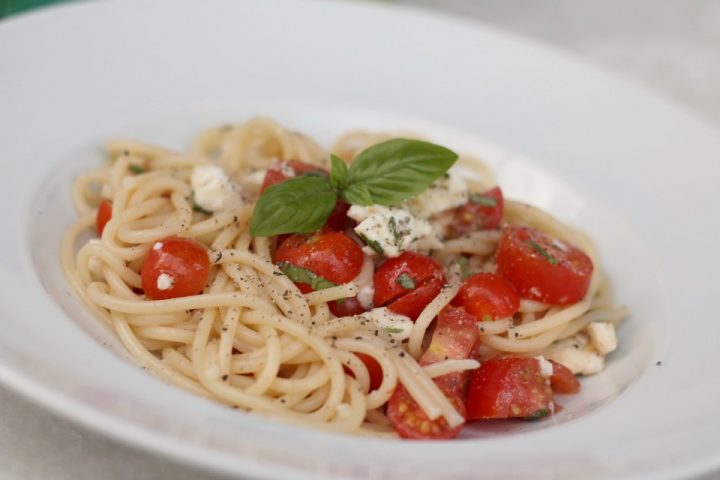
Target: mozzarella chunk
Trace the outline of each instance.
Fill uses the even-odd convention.
[[[599,354],[604,355],[616,349],[618,340],[615,332],[615,328],[613,324],[608,322],[592,322],[586,327],[586,331],[590,338],[590,342],[594,348]]]
[[[354,229],[363,239],[372,244],[387,257],[396,257],[404,251],[423,250],[430,250],[436,248],[442,248],[442,244],[427,221],[415,218],[412,214],[402,208],[373,205],[365,207],[354,205],[348,210],[348,216],[360,223]],[[366,246],[365,251],[370,254],[375,253],[372,248]]]
[[[534,357],[539,361],[540,372],[541,376],[548,378],[553,375],[553,366],[551,362],[550,362],[542,356],[538,356]]]
[[[467,203],[469,197],[467,185],[463,179],[449,172],[430,185],[423,193],[407,201],[404,205],[414,216],[425,219],[437,213],[454,208]]]
[[[175,283],[175,278],[170,275],[166,273],[162,273],[157,277],[156,283],[157,289],[163,291],[172,288]]]
[[[602,371],[604,367],[604,357],[595,352],[587,342],[587,338],[583,335],[576,335],[571,342],[567,342],[563,348],[553,351],[548,357],[552,360],[557,362],[565,366],[575,374],[591,375]]]
[[[386,307],[371,309],[359,316],[374,323],[380,329],[396,340],[401,341],[409,338],[413,325],[413,321],[407,316],[395,313],[391,311]]]
[[[370,283],[362,286],[359,289],[357,296],[358,301],[363,308],[368,309],[372,308],[373,304],[374,292],[374,283]]]
[[[220,210],[231,205],[239,197],[236,193],[236,187],[229,179],[220,167],[211,165],[200,165],[193,168],[191,179],[191,183],[194,194],[194,200],[197,205],[203,209],[212,212]]]

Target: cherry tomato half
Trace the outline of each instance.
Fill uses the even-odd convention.
[[[340,300],[333,301],[328,304],[330,310],[336,317],[351,316],[360,314],[368,310],[362,306],[356,297],[351,297]]]
[[[547,377],[542,376],[538,359],[531,357],[495,357],[484,362],[478,369],[473,372],[468,391],[466,403],[468,420],[526,417],[539,418],[550,413],[553,403],[552,391]]]
[[[448,229],[448,237],[455,238],[469,232],[487,229],[495,229],[500,226],[503,214],[503,197],[502,192],[499,187],[495,187],[483,193],[471,193],[469,201],[465,204],[458,207],[453,211],[452,220]]]
[[[96,217],[96,230],[98,235],[101,236],[107,222],[111,219],[112,213],[112,203],[108,200],[103,200],[99,205]]]
[[[305,269],[335,284],[347,283],[357,277],[362,267],[364,255],[360,247],[347,235],[341,232],[327,230],[308,235],[293,234],[282,242],[275,253],[274,263],[286,262]],[[296,283],[304,294],[312,291],[311,286],[307,283]]]
[[[392,311],[409,317],[415,320],[431,300],[440,292],[445,281],[445,277],[442,267],[434,260],[427,256],[412,252],[405,252],[399,256],[389,259],[382,264],[374,274],[375,291],[373,300],[376,307],[386,306]]]
[[[593,270],[593,263],[586,254],[574,246],[533,228],[517,226],[508,226],[503,231],[496,255],[497,273],[512,283],[523,297],[555,305],[564,305],[576,302],[582,299],[588,290]]]
[[[559,363],[552,360],[549,361],[553,366],[553,373],[550,379],[551,387],[554,392],[561,394],[575,394],[580,390],[581,384],[570,369]]]
[[[386,413],[395,430],[400,437],[411,439],[450,439],[456,437],[462,428],[463,424],[451,428],[444,418],[440,417],[434,420],[430,420],[422,409],[402,385],[399,383],[388,402]],[[461,393],[452,390],[443,392],[461,416],[465,417],[465,409]]]
[[[197,294],[201,292],[208,280],[210,265],[209,258],[205,247],[200,243],[192,239],[172,236],[155,243],[149,252],[141,267],[141,276],[142,286],[146,296],[154,300],[158,300],[188,296]]]
[[[464,307],[467,312],[473,315],[479,320],[493,320],[510,317],[516,313],[519,307],[520,299],[513,285],[502,277],[491,273],[478,273],[467,278],[451,304]]]
[[[353,352],[364,364],[368,371],[370,382],[370,386],[369,391],[377,390],[382,383],[383,377],[383,371],[381,366],[374,357],[360,352]],[[354,377],[351,370],[344,366],[344,371],[348,374]]]

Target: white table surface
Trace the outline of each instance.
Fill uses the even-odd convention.
[[[636,82],[661,92],[715,123],[720,125],[720,0],[399,0],[394,3],[419,5],[465,16],[552,44],[605,67]],[[219,479],[223,477],[190,468],[116,442],[71,423],[32,404],[0,385],[0,479],[50,479],[63,480],[92,479]],[[720,472],[703,478],[720,478]]]

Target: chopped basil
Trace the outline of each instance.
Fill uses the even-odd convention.
[[[128,167],[129,171],[134,174],[141,174],[145,172],[145,169],[140,166],[131,164]]]
[[[481,195],[477,193],[470,193],[469,199],[471,203],[483,206],[492,207],[497,207],[497,199],[490,197]]]
[[[400,328],[390,327],[385,327],[384,326],[383,331],[389,334],[393,334],[402,333],[404,330]]]
[[[528,416],[524,417],[525,420],[537,420],[545,417],[549,415],[549,411],[546,409],[541,409]]]
[[[493,317],[491,315],[487,314],[483,314],[482,319],[482,321],[492,321],[493,319]]]
[[[384,251],[381,245],[377,241],[369,239],[365,235],[361,234],[359,234],[360,237],[366,245],[367,245],[374,251],[379,254],[384,254]]]
[[[527,243],[543,257],[552,265],[557,265],[558,263],[557,259],[550,254],[547,250],[536,242],[528,239]]]
[[[407,290],[411,290],[415,288],[415,286],[414,282],[407,273],[403,273],[397,278],[396,283],[398,284]]]
[[[322,277],[307,269],[285,262],[280,262],[278,265],[286,276],[296,283],[302,283],[309,284],[313,290],[321,290],[336,286],[336,284]]]
[[[193,211],[204,214],[208,215],[212,215],[214,213],[211,211],[209,211],[205,209],[199,205],[193,200]]]
[[[460,268],[461,272],[461,276],[464,280],[465,279],[470,276],[469,267],[469,262],[468,258],[464,256],[461,256],[455,260],[455,262]]]

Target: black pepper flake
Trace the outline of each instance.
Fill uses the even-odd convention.
[[[337,336],[332,336],[331,339],[333,340],[337,340]]]
[[[662,365],[662,361],[657,361],[655,365],[657,366],[661,366]]]
[[[362,340],[363,338],[362,336],[359,336],[355,337],[355,340]]]
[[[402,357],[406,356],[405,355],[405,353],[406,352],[403,351],[399,352],[399,356]]]
[[[514,334],[515,338],[518,338],[519,336],[519,332],[515,332]]]
[[[225,375],[222,376],[222,379],[223,381],[227,381],[229,377],[226,373]]]
[[[374,335],[377,336],[378,336],[379,332],[380,331],[376,329],[374,332]]]
[[[285,398],[281,398],[280,401],[280,402],[284,404],[285,402],[286,404],[286,400]]]
[[[224,326],[223,325],[222,330],[223,332],[227,332],[228,331],[228,327]]]
[[[219,263],[222,258],[223,254],[220,250],[220,252],[217,252],[217,256],[214,262],[215,263]]]

